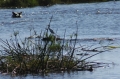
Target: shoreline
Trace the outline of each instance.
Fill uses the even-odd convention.
[[[29,0],[25,0],[24,2],[20,0],[19,0],[15,2],[13,1],[15,0],[2,0],[4,1],[0,1],[0,8],[20,8],[33,7],[40,6],[47,7],[57,4],[72,4],[85,3],[90,3],[103,2],[107,2],[112,0],[96,0],[98,1],[94,0],[91,0],[90,1],[88,0],[73,1],[75,0],[68,1],[66,0],[64,1],[60,0],[52,1],[53,0],[48,1],[44,0],[45,1],[41,0],[40,1],[36,0],[33,1]]]

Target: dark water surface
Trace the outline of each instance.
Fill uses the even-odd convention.
[[[109,42],[113,43],[113,46],[117,46],[118,48],[114,50],[108,51],[92,58],[91,60],[96,61],[109,62],[113,62],[117,64],[115,66],[105,67],[100,68],[96,69],[92,72],[84,71],[75,72],[67,73],[69,72],[63,73],[64,72],[58,73],[53,73],[47,74],[43,76],[41,75],[37,76],[33,76],[29,75],[21,77],[20,76],[16,77],[12,77],[8,75],[4,75],[2,74],[0,75],[0,79],[23,79],[21,78],[30,79],[119,79],[120,77],[120,65],[119,67],[120,61],[119,62],[120,54],[120,48],[119,50],[120,44],[120,1],[115,2],[115,3],[111,1],[111,2],[98,3],[82,4],[61,5],[56,5],[49,7],[37,7],[31,8],[11,9],[0,9],[0,38],[5,39],[9,39],[10,37],[13,33],[13,31],[19,31],[21,38],[22,38],[29,35],[30,33],[30,29],[33,28],[39,33],[45,29],[49,23],[51,17],[53,14],[53,18],[51,23],[51,27],[60,37],[64,37],[64,33],[66,29],[66,38],[69,38],[72,33],[75,32],[76,32],[76,28],[78,25],[78,34],[79,34],[78,38],[81,39],[85,39],[87,40],[83,40],[81,44],[86,45],[86,46],[89,45],[94,44],[98,46],[99,39],[104,39],[105,41],[101,44],[106,44],[110,43],[105,39],[111,38],[109,39],[113,39],[113,40]],[[13,11],[18,12],[22,11],[23,13],[23,17],[21,18],[11,18],[12,12]],[[93,41],[96,40],[98,41]],[[77,21],[77,25],[76,23]]]

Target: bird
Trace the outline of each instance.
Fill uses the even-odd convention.
[[[49,31],[53,34],[55,34],[55,32],[49,27],[48,26]]]
[[[12,12],[12,17],[15,18],[21,18],[22,16],[22,12]]]

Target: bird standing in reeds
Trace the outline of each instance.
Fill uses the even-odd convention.
[[[49,25],[48,27],[49,31],[53,34],[55,34],[55,33],[50,27]]]

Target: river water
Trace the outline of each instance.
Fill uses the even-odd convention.
[[[120,1],[115,1],[117,2],[109,1],[111,2],[91,3],[78,4],[62,5],[58,5],[58,4],[48,7],[38,7],[28,8],[4,9],[0,9],[0,38],[5,39],[9,39],[11,35],[12,35],[14,31],[19,31],[21,39],[22,38],[29,35],[30,35],[30,29],[35,29],[38,34],[42,31],[44,31],[50,21],[50,18],[53,16],[50,26],[61,38],[64,37],[65,29],[66,31],[66,39],[69,38],[72,33],[76,32],[78,26],[78,39],[81,39],[83,45],[88,46],[86,45],[96,44],[100,43],[100,40],[104,40],[102,41],[102,45],[110,43],[112,43],[112,46],[116,46],[119,47],[113,50],[109,51],[108,51],[99,55],[94,57],[92,60],[94,61],[111,62],[109,63],[114,62],[115,65],[113,65],[109,67],[105,67],[94,69],[93,73],[88,71],[68,72],[51,73],[44,75],[35,75],[37,76],[29,75],[23,76],[11,77],[10,75],[6,75],[0,74],[0,79],[116,79],[120,78],[120,68],[119,64],[120,64],[119,60],[120,56],[120,48],[119,50],[120,42],[120,16]],[[11,18],[13,10],[15,12],[22,12],[23,17],[21,18]]]

